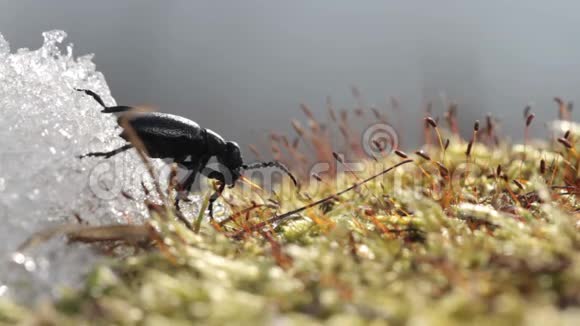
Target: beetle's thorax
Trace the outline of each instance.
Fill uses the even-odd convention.
[[[223,151],[225,147],[225,140],[218,134],[210,129],[204,128],[203,130],[207,148],[207,154],[210,156],[220,156]]]

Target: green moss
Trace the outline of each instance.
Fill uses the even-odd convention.
[[[204,222],[198,235],[190,231],[171,216],[168,223],[157,215],[152,221],[160,230],[164,245],[127,258],[116,258],[95,268],[87,278],[84,288],[69,292],[58,301],[33,308],[22,308],[6,302],[0,302],[0,321],[11,322],[49,321],[58,324],[135,324],[187,324],[192,321],[208,324],[269,324],[277,321],[303,325],[324,323],[335,325],[427,323],[432,324],[459,324],[470,323],[498,325],[564,323],[580,318],[580,239],[578,231],[578,202],[575,195],[566,195],[550,186],[563,185],[578,174],[570,167],[578,167],[578,160],[558,144],[545,145],[512,146],[489,147],[478,144],[472,148],[472,158],[466,163],[465,144],[456,140],[444,155],[434,147],[429,150],[430,157],[445,164],[454,178],[444,179],[434,164],[421,159],[376,182],[370,182],[344,195],[332,205],[306,210],[296,219],[284,222],[273,231],[268,227],[270,238],[255,232],[239,242],[228,238],[229,231],[244,229],[232,221],[219,230]],[[266,199],[232,191],[232,200],[240,208]],[[305,204],[291,193],[280,192],[277,199],[285,210]],[[390,156],[383,162],[367,162],[367,170],[359,178],[366,177],[397,161]],[[315,194],[307,187],[302,190],[316,199],[337,191],[330,182]],[[267,219],[273,214],[270,209],[250,213],[250,224]],[[548,172],[539,176],[539,161],[550,157]],[[347,185],[357,181],[352,175],[340,175],[339,184]],[[502,165],[506,180],[494,175],[498,164]],[[512,183],[513,179],[519,180],[524,190]]]

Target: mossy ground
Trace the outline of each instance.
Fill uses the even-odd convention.
[[[82,289],[68,291],[57,301],[30,308],[21,307],[5,302],[0,305],[0,320],[9,323],[43,322],[49,324],[189,324],[193,321],[205,324],[345,324],[492,324],[496,325],[578,323],[580,319],[580,252],[578,186],[578,156],[574,139],[580,135],[571,132],[565,142],[552,141],[523,145],[494,144],[487,139],[475,139],[467,156],[468,142],[450,136],[450,146],[444,151],[436,144],[425,149],[429,159],[413,154],[413,162],[324,204],[302,212],[295,218],[233,240],[231,234],[270,217],[277,212],[284,212],[330,194],[400,161],[401,157],[391,154],[382,159],[365,161],[365,172],[343,174],[304,186],[299,197],[290,190],[279,190],[275,196],[268,192],[229,190],[225,200],[238,211],[245,207],[257,206],[220,227],[204,221],[198,234],[188,229],[163,207],[151,210],[152,245],[129,255],[129,248],[93,270]]]

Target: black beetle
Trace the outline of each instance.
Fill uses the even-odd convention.
[[[153,112],[135,112],[134,108],[129,106],[107,106],[98,94],[88,89],[76,89],[94,98],[103,108],[102,113],[120,113],[133,111],[129,114],[121,114],[117,122],[122,128],[126,122],[133,130],[144,146],[148,156],[155,158],[170,159],[187,169],[189,174],[179,187],[189,193],[197,175],[200,173],[209,178],[219,180],[220,184],[218,190],[210,197],[209,206],[210,218],[213,218],[213,203],[221,194],[226,184],[232,188],[241,175],[241,170],[255,169],[269,167],[277,167],[286,173],[292,180],[294,184],[298,186],[297,180],[285,166],[278,161],[266,162],[259,162],[248,165],[244,164],[239,146],[236,142],[226,141],[219,135],[210,129],[202,128],[195,122],[180,116],[165,113]],[[109,152],[93,152],[78,157],[103,157],[108,158],[135,147],[131,142]],[[210,159],[215,156],[223,169],[217,171],[206,167]],[[119,136],[130,142],[128,132],[125,128]],[[175,204],[177,208],[179,200],[177,198]]]

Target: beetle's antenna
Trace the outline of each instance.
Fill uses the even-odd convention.
[[[299,188],[300,187],[299,183],[297,179],[289,170],[285,165],[277,161],[272,161],[270,162],[258,162],[247,165],[243,165],[242,164],[241,169],[245,170],[258,169],[269,167],[275,167],[281,170],[291,178],[295,186]]]
[[[279,222],[292,217],[294,215],[307,209],[321,204],[339,196],[385,174],[403,165],[414,161],[411,159],[406,159],[378,173],[356,183],[351,186],[336,193],[309,204],[282,214],[274,216],[267,220],[248,227],[243,230],[235,232],[232,236],[235,239],[240,239],[244,235],[261,229],[276,222]]]

